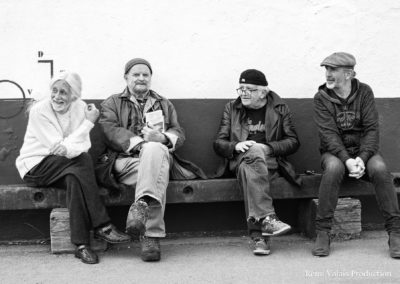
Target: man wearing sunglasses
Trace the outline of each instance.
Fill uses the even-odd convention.
[[[275,213],[270,194],[270,181],[280,175],[284,176],[288,181],[296,185],[300,185],[300,181],[295,175],[293,166],[286,160],[286,156],[295,152],[299,146],[299,141],[291,119],[291,114],[288,107],[279,96],[268,88],[268,83],[264,74],[260,71],[253,69],[243,71],[239,79],[238,98],[226,104],[223,114],[217,137],[214,143],[215,152],[225,158],[230,171],[235,173],[241,188],[243,190],[248,229],[253,245],[253,254],[258,255],[268,255],[270,251],[270,237],[280,235],[289,231],[291,227],[279,220]]]

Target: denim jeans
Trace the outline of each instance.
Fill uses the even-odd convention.
[[[340,186],[345,175],[348,172],[343,162],[335,156],[329,153],[324,153],[321,158],[321,164],[323,171],[322,178],[319,189],[319,202],[317,210],[316,223],[316,230],[325,231],[330,231],[332,224],[332,219],[337,203]],[[385,227],[388,233],[395,231],[400,232],[400,215],[397,196],[396,192],[393,186],[391,176],[387,169],[382,157],[378,153],[370,158],[366,164],[366,174],[363,178],[373,183],[375,190],[377,202],[380,209],[382,211],[385,222]]]
[[[197,177],[196,175],[175,163],[166,146],[157,142],[148,142],[143,144],[142,148],[139,154],[134,156],[120,155],[116,160],[114,167],[119,182],[128,185],[135,187],[135,201],[146,196],[150,197],[155,201],[149,203],[149,213],[146,225],[146,231],[145,235],[149,237],[165,237],[165,228],[164,217],[166,201],[166,192],[170,176],[173,179],[192,179]]]
[[[275,214],[273,205],[273,201],[270,195],[270,180],[278,175],[276,170],[269,171],[267,164],[268,154],[268,146],[258,143],[252,146],[244,153],[239,154],[237,158],[239,161],[236,172],[237,177],[244,196],[245,207],[248,229],[251,236],[261,235],[261,225],[260,220],[271,214]]]

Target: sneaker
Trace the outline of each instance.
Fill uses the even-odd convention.
[[[269,255],[270,253],[270,238],[268,237],[266,238],[256,238],[252,239],[253,254],[256,255]]]
[[[264,236],[275,236],[283,234],[287,232],[291,229],[290,225],[287,224],[279,220],[276,215],[272,214],[273,215],[268,215],[262,222],[261,228],[263,237]]]
[[[150,261],[159,261],[161,256],[160,242],[158,238],[142,236],[141,239],[141,256],[142,260],[147,262]]]
[[[400,233],[392,232],[389,235],[389,242],[388,240],[390,256],[393,258],[400,258]]]
[[[312,250],[312,254],[315,256],[324,257],[329,255],[330,253],[330,236],[328,232],[322,231],[317,231],[317,237]]]
[[[129,210],[126,223],[126,233],[131,236],[134,240],[139,240],[140,236],[144,234],[146,229],[145,225],[147,220],[148,214],[148,204],[142,200],[138,200],[138,201],[132,204]]]

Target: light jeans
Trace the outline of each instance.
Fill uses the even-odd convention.
[[[273,203],[273,201],[270,195],[270,181],[278,176],[277,169],[269,170],[267,161],[270,156],[270,153],[267,146],[263,144],[257,143],[252,146],[244,153],[239,154],[237,158],[239,162],[236,171],[237,178],[239,182],[240,186],[243,191],[248,229],[250,235],[252,236],[261,235],[261,227],[260,220],[271,214],[275,214]]]
[[[149,196],[156,201],[149,204],[149,212],[146,224],[146,231],[145,235],[149,237],[165,237],[165,229],[164,216],[166,201],[166,192],[170,176],[175,179],[191,179],[196,176],[189,171],[181,167],[176,163],[173,162],[173,158],[165,145],[157,142],[148,142],[143,144],[142,148],[139,155],[130,156],[121,154],[115,161],[114,168],[118,181],[121,183],[135,187],[135,202],[139,199],[145,196]]]

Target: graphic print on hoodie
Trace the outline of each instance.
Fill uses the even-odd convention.
[[[378,115],[375,105],[373,93],[369,86],[360,82],[356,79],[352,79],[352,89],[350,94],[345,100],[336,95],[334,91],[327,88],[325,84],[319,87],[318,91],[314,98],[315,108],[315,121],[318,127],[321,141],[320,149],[321,153],[329,152],[337,156],[344,162],[349,158],[358,156],[366,162],[370,157],[378,151],[379,140]]]

